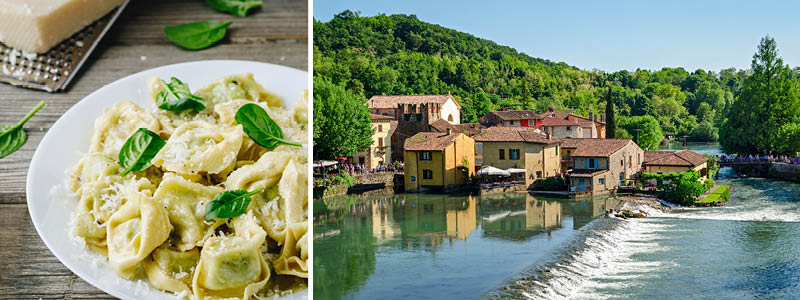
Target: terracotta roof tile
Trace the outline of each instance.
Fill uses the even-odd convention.
[[[455,131],[454,126],[445,120],[444,119],[440,119],[436,121],[430,124],[430,125],[435,131],[440,132],[446,132],[446,129],[450,128],[454,131]]]
[[[502,110],[498,111],[489,112],[489,114],[494,114],[500,119],[505,121],[516,120],[522,120],[541,119],[544,117],[530,110]]]
[[[678,166],[689,166],[694,167],[706,162],[708,158],[695,152],[687,150],[682,150],[675,152],[669,152],[651,151],[645,152],[644,161],[644,165]]]
[[[455,129],[456,132],[460,132],[465,134],[469,136],[479,133],[482,128],[484,128],[481,124],[477,123],[464,123],[460,124],[452,125]]]
[[[544,119],[543,117],[542,125],[548,127],[572,126],[577,126],[580,124],[576,121],[572,120],[561,119],[553,117],[545,117]]]
[[[459,109],[461,108],[460,104],[450,95],[374,95],[368,101],[369,108],[386,109],[393,109],[397,108],[398,104],[411,104],[434,103],[444,104],[449,99],[453,99],[456,105]]]
[[[473,136],[474,140],[480,142],[523,142],[545,144],[555,143],[560,140],[554,139],[547,139],[547,136],[538,129],[527,127],[512,127],[496,126],[494,127],[490,127],[484,131],[478,133]]]
[[[574,140],[579,140],[575,151],[571,156],[586,157],[606,157],[610,156],[630,143],[633,143],[631,139],[608,139],[586,138],[576,139]]]
[[[435,132],[421,132],[405,140],[404,149],[412,151],[442,151],[454,141],[461,133],[453,133],[449,135],[445,133]]]
[[[577,115],[573,113],[570,114],[570,116],[576,117],[582,119],[586,121],[593,121],[593,120],[588,117]],[[602,125],[605,125],[605,122],[595,121],[594,122],[598,123]]]
[[[382,115],[378,114],[370,113],[371,119],[372,121],[383,120],[395,120],[395,118],[391,116]]]
[[[564,148],[576,148],[582,143],[580,142],[584,139],[578,138],[565,138],[561,140],[561,147]]]

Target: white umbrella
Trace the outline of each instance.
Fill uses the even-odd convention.
[[[524,173],[527,172],[523,169],[515,168],[509,168],[504,170],[512,174]]]
[[[486,166],[482,168],[476,173],[479,175],[493,175],[510,176],[510,172],[494,167],[490,166]]]

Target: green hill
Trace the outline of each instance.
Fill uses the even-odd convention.
[[[350,11],[344,11],[328,22],[314,21],[314,80],[332,82],[365,99],[378,94],[437,94],[452,93],[462,105],[462,122],[473,122],[488,111],[506,107],[514,109],[531,109],[541,112],[552,106],[557,109],[572,107],[580,114],[604,113],[607,85],[613,86],[612,98],[617,109],[617,124],[624,124],[629,116],[651,115],[657,119],[663,131],[689,136],[693,140],[713,141],[718,139],[718,128],[724,118],[724,113],[739,91],[747,72],[731,68],[715,72],[700,70],[689,72],[681,68],[666,68],[654,71],[645,70],[609,72],[581,70],[562,62],[555,62],[521,53],[512,48],[441,26],[420,21],[413,15],[383,15],[364,17]]]

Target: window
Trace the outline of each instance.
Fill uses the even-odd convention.
[[[598,179],[599,184],[604,185],[605,183],[605,178],[599,178],[599,181]]]
[[[377,132],[382,132],[382,124],[378,124]]]
[[[416,182],[416,176],[410,176],[410,182]]]
[[[628,166],[630,169],[632,165],[632,156],[629,155]]]
[[[542,177],[542,172],[540,171],[536,171],[536,177],[537,179]]]
[[[454,119],[452,114],[447,116],[449,117],[447,118],[449,122],[454,122]]]
[[[571,131],[572,129],[572,127],[571,126],[567,126],[566,129],[567,131]]]
[[[620,166],[624,166],[624,159],[623,159],[621,160],[620,161]]]
[[[476,143],[475,146],[475,154],[478,155],[483,155],[483,144],[481,143]]]
[[[587,158],[586,161],[586,168],[590,169],[597,168],[597,162],[595,158]]]
[[[433,174],[432,170],[423,170],[423,179],[428,180],[434,179],[433,178]]]
[[[621,172],[620,171],[619,176],[620,181],[624,180],[624,174],[625,173]]]
[[[378,147],[382,147],[384,146],[383,143],[383,138],[379,138],[378,141]]]
[[[509,152],[510,160],[519,160],[520,158],[520,149],[509,149]]]
[[[499,160],[505,160],[505,149],[499,149]]]
[[[432,160],[432,153],[429,151],[422,151],[421,153],[420,151],[420,155],[419,159],[421,160],[425,160],[428,161]]]

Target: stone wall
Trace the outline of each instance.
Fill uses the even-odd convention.
[[[770,177],[791,181],[800,182],[800,165],[795,164],[777,163],[772,163],[770,166],[768,173],[769,173]]]
[[[395,173],[371,173],[370,174],[356,175],[354,178],[355,183],[352,187],[345,184],[340,184],[323,187],[314,187],[313,194],[314,198],[325,198],[354,193],[360,194],[364,192],[377,189],[392,190],[394,186]]]

